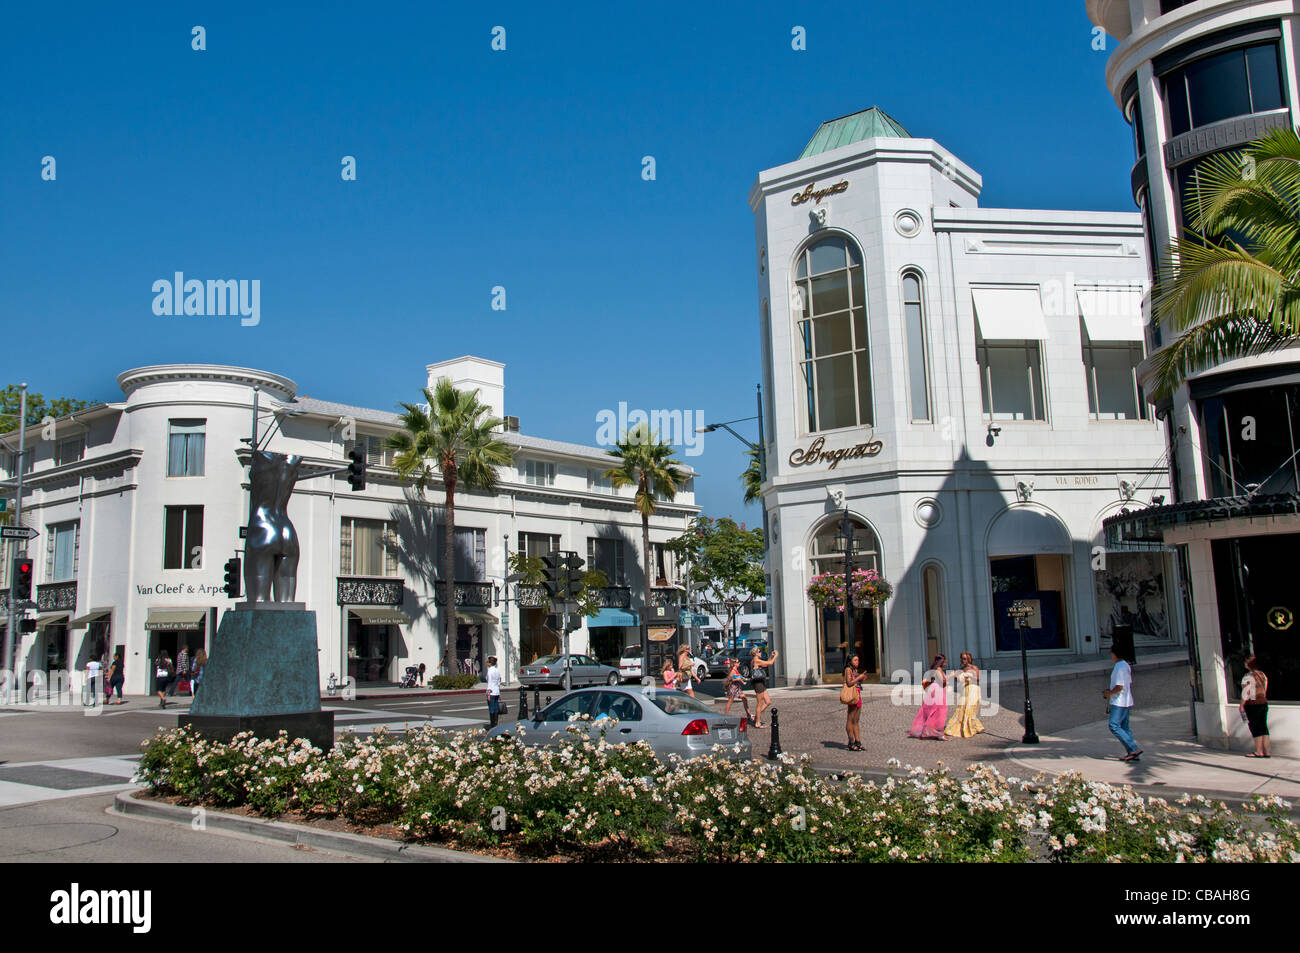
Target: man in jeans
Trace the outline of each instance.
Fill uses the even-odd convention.
[[[1109,722],[1109,729],[1125,748],[1126,754],[1119,760],[1126,761],[1136,761],[1143,752],[1138,746],[1130,729],[1130,713],[1134,703],[1132,692],[1132,671],[1129,662],[1124,659],[1112,648],[1111,654],[1114,665],[1110,679],[1110,689],[1101,694],[1110,701]]]
[[[488,656],[488,668],[486,678],[487,686],[488,709],[490,720],[489,727],[496,727],[498,719],[501,688],[501,674],[497,666],[497,658],[493,656]]]

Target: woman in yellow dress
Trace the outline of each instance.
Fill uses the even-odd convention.
[[[981,701],[980,684],[980,671],[974,664],[972,654],[963,651],[960,657],[961,668],[955,673],[957,681],[956,706],[946,726],[945,734],[952,737],[968,738],[986,730],[978,716]]]

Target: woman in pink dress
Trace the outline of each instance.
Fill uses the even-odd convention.
[[[946,685],[948,676],[944,669],[946,658],[941,654],[934,657],[931,668],[923,678],[923,702],[908,733],[909,737],[946,740],[944,733],[947,719]]]

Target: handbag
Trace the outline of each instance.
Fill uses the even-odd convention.
[[[853,687],[846,684],[842,686],[839,695],[839,699],[842,704],[849,705],[855,704],[857,700],[857,695],[856,691]]]

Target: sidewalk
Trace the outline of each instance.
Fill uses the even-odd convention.
[[[1268,760],[1247,758],[1247,749],[1228,751],[1199,744],[1191,734],[1186,706],[1133,714],[1131,726],[1144,752],[1138,761],[1124,762],[1117,760],[1123,749],[1102,720],[1050,735],[1040,735],[1039,746],[1015,745],[1006,755],[1031,776],[1040,772],[1054,776],[1077,770],[1090,779],[1109,783],[1168,788],[1170,792],[1215,792],[1247,796],[1255,794],[1275,794],[1289,799],[1300,798],[1300,759],[1274,755]]]

